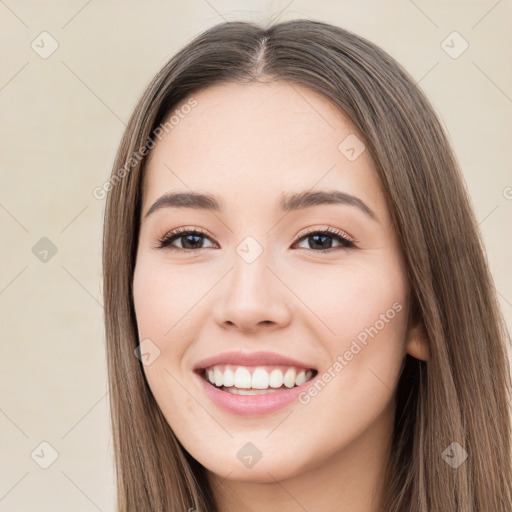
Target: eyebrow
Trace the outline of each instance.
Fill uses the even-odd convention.
[[[287,212],[309,208],[314,206],[330,204],[339,204],[352,206],[359,209],[372,219],[378,222],[378,218],[374,211],[365,203],[357,197],[341,191],[335,190],[314,191],[308,191],[291,194],[282,193],[279,206],[280,211]],[[192,192],[167,192],[155,201],[144,216],[146,218],[153,213],[158,210],[165,207],[198,209],[207,211],[211,211],[220,213],[223,209],[222,201],[212,194]]]

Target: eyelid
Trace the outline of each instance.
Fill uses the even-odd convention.
[[[170,241],[172,238],[179,239],[180,235],[192,232],[195,232],[209,239],[213,242],[215,238],[209,234],[205,229],[193,226],[182,226],[182,227],[167,231],[162,237],[158,237],[156,241],[159,245],[154,246],[155,249],[168,249],[180,251],[185,252],[196,252],[201,249],[184,249],[176,247],[170,245]]]
[[[349,235],[344,231],[338,228],[334,228],[329,226],[324,226],[322,227],[317,227],[307,228],[302,231],[296,236],[295,240],[298,240],[309,234],[320,232],[328,232],[334,235],[340,236],[353,243],[358,244],[358,240],[353,237]]]
[[[162,237],[157,239],[158,245],[154,248],[158,249],[163,248],[168,248],[182,252],[196,252],[207,247],[195,249],[187,249],[171,246],[171,240],[173,241],[179,239],[181,234],[185,234],[196,233],[203,236],[218,245],[213,236],[210,235],[205,229],[192,226],[184,226],[169,231]],[[320,233],[328,233],[334,237],[338,237],[350,243],[350,247],[358,247],[359,241],[342,230],[338,228],[334,228],[330,226],[325,226],[321,227],[312,227],[306,228],[297,234],[293,243],[294,246],[309,235]],[[329,252],[329,250],[325,251],[312,251],[322,253]]]
[[[209,234],[209,232],[202,228],[201,228],[194,226],[181,226],[183,227],[176,228],[168,231],[162,238],[166,238],[170,236],[173,236],[178,235],[184,233],[193,232],[197,232],[208,237],[209,238],[213,238],[213,236]]]

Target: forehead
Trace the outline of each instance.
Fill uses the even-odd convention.
[[[349,137],[360,137],[350,121],[332,100],[311,88],[293,83],[279,81],[266,83],[216,85],[202,90],[192,96],[195,101],[193,108],[182,108],[190,98],[175,107],[173,127],[153,148],[146,170],[144,193],[144,203],[152,201],[162,193],[175,188],[207,191],[224,196],[234,190],[248,198],[258,193],[276,197],[284,191],[310,189],[316,186],[323,188],[337,188],[349,192],[363,193],[366,199],[375,204],[382,203],[382,197],[371,159],[365,150],[356,160],[350,161],[340,149],[340,144]]]

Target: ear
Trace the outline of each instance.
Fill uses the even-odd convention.
[[[418,313],[418,309],[413,306],[410,311],[407,332],[405,348],[407,353],[413,357],[420,360],[427,361],[430,359],[430,346],[429,342],[421,315]]]

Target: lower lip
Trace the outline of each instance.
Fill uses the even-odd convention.
[[[312,384],[313,378],[301,385],[285,390],[256,395],[239,395],[220,390],[209,383],[197,373],[195,373],[207,395],[215,405],[225,411],[239,415],[246,416],[251,416],[271,413],[283,408],[298,399],[298,396]]]

